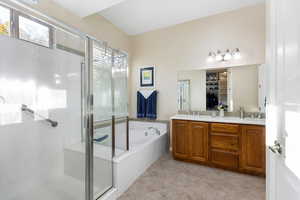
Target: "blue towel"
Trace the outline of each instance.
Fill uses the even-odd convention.
[[[155,91],[147,98],[146,105],[146,118],[152,119],[156,119],[157,117],[157,91]]]
[[[143,118],[156,119],[157,117],[157,91],[153,91],[149,97],[147,98],[146,99],[142,93],[138,91],[137,94],[137,118]]]
[[[99,143],[107,139],[108,137],[108,135],[105,135],[99,138],[94,139],[94,141]]]
[[[146,116],[146,102],[147,104],[146,100],[147,100],[138,90],[137,95],[137,118],[145,118]]]

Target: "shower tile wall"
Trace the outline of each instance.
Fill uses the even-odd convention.
[[[82,142],[81,131],[81,64],[83,57],[60,50],[56,49],[50,49],[19,40],[9,38],[5,36],[0,36],[0,95],[6,99],[6,104],[0,104],[0,187],[1,199],[10,200],[26,199],[35,200],[35,199],[52,200],[84,199],[84,179],[75,177],[65,174],[64,150],[74,144]],[[22,113],[20,108],[21,104],[25,104],[32,108],[42,115],[58,121],[58,127],[54,128],[42,121],[38,117],[34,117],[30,114]],[[84,172],[84,163],[81,163],[82,166],[76,166]]]

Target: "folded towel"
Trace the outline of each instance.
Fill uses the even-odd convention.
[[[157,91],[155,90],[143,90],[137,92],[137,118],[143,118],[156,119],[157,117]]]
[[[94,139],[94,142],[98,142],[98,143],[102,142],[108,138],[108,135],[104,135],[104,136]]]
[[[138,90],[137,95],[137,118],[142,118],[146,117],[146,99]]]
[[[157,117],[157,91],[153,91],[155,92],[151,92],[153,93],[148,97],[146,105],[146,117],[150,119],[156,119]]]
[[[152,90],[146,89],[148,90],[140,90],[139,92],[143,95],[145,99],[147,99],[152,95],[154,91],[157,91],[153,89]]]

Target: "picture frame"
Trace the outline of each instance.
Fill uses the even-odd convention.
[[[149,66],[151,67],[141,67],[140,70],[140,87],[154,87],[155,75],[155,67],[153,66]]]

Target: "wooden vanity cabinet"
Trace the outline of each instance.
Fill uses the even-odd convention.
[[[190,146],[189,153],[189,159],[193,160],[191,161],[203,162],[207,162],[208,160],[208,127],[209,127],[208,123],[198,122],[190,122],[189,125],[190,130],[189,133],[189,148]]]
[[[211,123],[194,121],[176,120],[172,120],[173,127],[172,132],[172,141],[173,157],[177,159],[205,164],[214,167],[218,167],[231,170],[258,175],[265,175],[265,130],[264,126],[250,125],[219,123]]]
[[[265,173],[265,129],[263,126],[243,125],[241,129],[241,157],[240,164],[241,170],[246,171],[244,172],[263,174]]]
[[[172,135],[173,139],[172,142],[172,146],[173,156],[176,158],[183,159],[187,159],[189,156],[189,125],[188,121],[178,120],[173,120],[172,127]]]
[[[240,128],[239,125],[233,124],[215,123],[211,123],[210,140],[210,154],[211,162],[214,166],[219,167],[226,168],[234,170],[238,170],[239,166],[239,154],[240,150],[239,139],[239,132]]]
[[[178,120],[173,120],[172,142],[173,144],[172,148],[173,150],[173,156],[178,159],[182,159],[187,160],[198,162],[207,162],[208,158],[208,127],[209,127],[208,123],[188,121]]]

